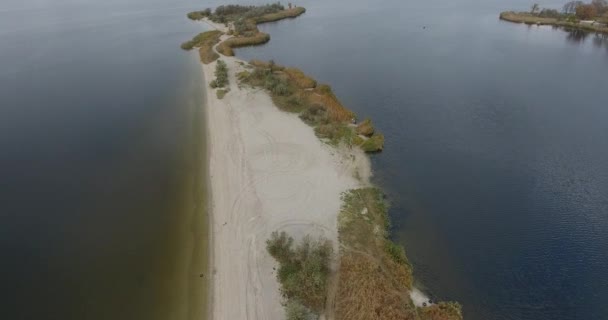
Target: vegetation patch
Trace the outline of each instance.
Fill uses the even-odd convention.
[[[345,144],[349,146],[358,146],[367,152],[377,152],[383,149],[384,137],[375,131],[369,119],[357,126],[351,124],[355,117],[354,113],[342,105],[329,86],[324,84],[318,85],[316,80],[296,68],[288,68],[277,64],[272,61],[267,62],[252,60],[249,65],[254,69],[250,72],[240,72],[238,78],[241,83],[266,89],[272,97],[274,103],[282,110],[297,113],[304,122],[313,127],[316,135],[320,138],[332,145]]]
[[[372,124],[370,119],[366,119],[358,125],[357,124],[356,130],[357,134],[358,134],[369,137],[373,135],[374,133],[374,128]]]
[[[382,134],[374,134],[374,135],[366,139],[359,145],[363,151],[371,153],[382,151],[384,147],[384,135]]]
[[[229,83],[228,76],[228,70],[227,66],[225,62],[221,60],[218,60],[216,66],[215,72],[215,76],[216,78],[210,82],[210,87],[213,88],[222,88],[226,87]]]
[[[459,320],[463,319],[461,307],[458,303],[452,302],[440,302],[430,306],[418,308],[421,320]]]
[[[199,20],[206,18],[217,23],[222,23],[230,27],[228,34],[234,36],[220,43],[217,49],[221,54],[228,56],[234,56],[234,48],[263,44],[271,40],[268,34],[259,31],[257,24],[276,21],[288,18],[294,18],[304,13],[306,10],[301,7],[292,7],[290,3],[287,9],[279,3],[274,3],[265,5],[257,6],[227,5],[219,6],[212,13],[211,9],[206,9],[202,11],[196,11],[188,13],[188,18],[195,20]]]
[[[604,33],[608,33],[608,26],[606,23],[608,20],[608,3],[604,0],[594,0],[590,3],[586,4],[582,1],[571,1],[565,4],[561,12],[553,9],[540,8],[539,4],[532,4],[530,12],[517,12],[509,11],[500,13],[500,19],[507,21],[532,25],[552,25],[565,28]]]
[[[223,89],[219,89],[216,91],[216,95],[218,99],[223,99],[225,95],[229,92],[229,90]]]
[[[403,248],[390,240],[388,230],[389,226],[388,209],[381,191],[376,188],[362,188],[348,191],[342,196],[343,204],[338,220],[340,247],[340,266],[335,303],[336,307],[335,314],[337,320],[379,319],[384,320],[409,319],[458,320],[462,319],[461,307],[456,303],[441,303],[426,307],[416,308],[409,297],[409,292],[412,287],[412,268],[406,256]]]
[[[181,48],[185,50],[190,50],[194,48],[199,48],[199,53],[201,61],[205,64],[211,63],[216,60],[220,56],[212,49],[220,40],[220,38],[223,33],[217,30],[203,32],[196,36],[191,40],[186,42],[181,45]]]
[[[286,301],[286,311],[288,319],[305,319],[314,314],[318,315],[324,310],[327,297],[327,286],[330,269],[329,265],[333,250],[329,241],[324,239],[313,240],[309,237],[305,237],[299,244],[294,245],[294,239],[283,232],[273,232],[270,238],[266,243],[269,254],[278,262],[277,279],[281,285],[281,292]]]

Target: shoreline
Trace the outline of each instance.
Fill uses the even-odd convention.
[[[535,25],[541,26],[545,25],[559,28],[577,30],[588,32],[593,32],[603,34],[608,34],[608,27],[602,27],[571,22],[554,18],[547,18],[535,16],[527,12],[522,12],[506,11],[499,14],[499,19],[505,21],[518,24]]]
[[[229,66],[230,92],[221,100],[206,87],[206,112],[209,158],[209,218],[210,272],[209,319],[221,318],[232,319],[275,319],[284,317],[276,275],[272,271],[276,261],[265,250],[265,242],[272,231],[287,230],[298,239],[309,234],[327,237],[337,247],[337,216],[341,206],[340,193],[366,184],[353,177],[356,170],[364,177],[370,170],[369,160],[361,152],[335,149],[318,140],[311,129],[295,115],[280,111],[265,91],[237,86],[236,72],[244,71],[247,63],[237,58],[222,56],[222,60]],[[212,81],[216,62],[201,65],[206,86]],[[357,161],[350,160],[353,155]],[[229,36],[223,35],[222,40]]]
[[[226,25],[215,23],[205,18],[198,20],[223,33],[218,42],[208,49],[220,57],[209,63],[202,62],[207,104],[206,108],[209,184],[209,273],[212,277],[209,285],[208,310],[209,319],[220,318],[274,319],[284,317],[284,310],[276,273],[277,263],[265,249],[266,240],[273,231],[286,231],[298,241],[307,236],[327,238],[332,243],[338,258],[333,268],[335,279],[330,281],[328,301],[335,301],[338,283],[342,250],[351,251],[350,244],[341,240],[343,230],[338,221],[346,205],[343,198],[346,194],[366,189],[377,189],[370,183],[371,165],[366,149],[359,144],[334,144],[319,136],[318,131],[296,113],[285,111],[284,106],[275,100],[277,96],[259,87],[239,81],[242,75],[260,67],[260,61],[247,62],[217,50],[229,39],[234,38]],[[460,306],[453,303],[436,303],[411,284],[400,288],[405,303],[411,305],[423,314],[452,313],[461,316]],[[400,256],[398,246],[389,240],[386,229],[379,241],[398,251],[380,253],[376,258],[383,269],[387,266],[401,275],[388,273],[385,277],[395,279],[412,270],[404,253]],[[215,67],[220,60],[227,64],[229,85],[221,90],[210,90],[207,86],[214,82]],[[328,307],[320,319],[335,319],[334,307]],[[340,108],[352,114],[350,110],[344,108],[326,85],[321,85]],[[394,254],[397,262],[379,262]],[[237,307],[227,301],[240,301]],[[374,135],[371,121],[366,121]],[[384,244],[377,248],[385,252]],[[369,234],[378,234],[370,229]]]

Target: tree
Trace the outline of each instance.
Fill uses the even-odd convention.
[[[588,5],[582,5],[577,7],[576,10],[576,17],[582,20],[586,20],[591,19],[597,16],[597,12],[596,7],[590,4]]]
[[[531,13],[534,14],[537,12],[538,12],[539,8],[539,4],[538,3],[534,3],[531,8]]]
[[[608,2],[605,0],[592,0],[591,5],[594,6],[596,10],[598,15],[600,15],[606,12],[608,12]]]
[[[583,1],[571,1],[567,3],[566,3],[563,8],[563,12],[567,14],[572,14],[576,12],[576,8],[582,5],[584,5]]]

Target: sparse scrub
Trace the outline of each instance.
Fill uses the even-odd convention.
[[[601,22],[601,13],[604,9],[608,11],[608,7],[603,5],[603,1],[594,1],[590,4],[585,4],[581,1],[571,1],[563,7],[563,14],[553,9],[544,9],[538,10],[538,7],[530,12],[516,12],[510,11],[500,13],[500,19],[503,20],[516,23],[522,23],[530,25],[551,25],[559,27],[563,27],[569,29],[575,29],[595,32],[608,33],[608,27],[604,24],[592,23],[583,23],[578,20],[596,20]]]
[[[430,306],[419,308],[420,320],[460,320],[463,318],[461,306],[457,303],[453,302],[440,302]]]
[[[286,316],[286,320],[316,320],[317,316],[313,313],[306,307],[297,301],[292,299],[286,302],[285,308]]]
[[[210,8],[208,8],[202,11],[197,11],[191,12],[187,14],[188,18],[192,20],[200,20],[206,17],[209,17],[211,14],[212,13]]]
[[[277,278],[281,286],[281,293],[287,300],[292,302],[296,301],[306,308],[318,314],[324,309],[326,300],[327,291],[327,283],[330,270],[329,264],[333,251],[332,247],[328,240],[323,239],[313,240],[309,237],[305,237],[299,244],[294,246],[294,240],[284,232],[273,232],[270,238],[266,243],[269,254],[280,264],[277,273]]]
[[[218,52],[227,56],[234,56],[234,48],[264,44],[270,40],[270,35],[259,31],[257,24],[268,22],[277,21],[283,19],[296,17],[305,12],[304,8],[299,7],[291,9],[287,9],[279,3],[260,6],[248,6],[234,5],[220,6],[216,8],[215,12],[206,16],[211,20],[217,23],[227,23],[232,22],[234,27],[233,32],[235,36],[224,41],[218,46]]]
[[[340,274],[338,278],[338,289],[335,299],[336,308],[334,317],[338,320],[365,320],[369,319],[390,320],[462,320],[461,306],[456,303],[442,303],[428,307],[416,308],[409,297],[409,291],[412,286],[412,268],[407,259],[404,249],[390,240],[388,236],[389,221],[388,209],[381,191],[376,188],[362,188],[348,191],[342,195],[343,204],[338,218],[339,234],[341,247],[340,260]]]
[[[337,145],[343,143],[349,146],[358,146],[367,152],[377,152],[383,149],[384,137],[380,134],[376,134],[370,120],[364,121],[358,128],[349,124],[354,117],[354,113],[343,106],[333,92],[330,86],[324,84],[318,85],[316,81],[296,68],[287,68],[271,61],[267,62],[252,60],[249,64],[254,67],[253,71],[238,77],[241,82],[256,87],[262,87],[269,92],[275,104],[283,111],[300,113],[300,117],[304,122],[313,127],[317,136],[332,145]],[[367,138],[360,138],[357,134],[367,135]]]
[[[372,124],[370,119],[366,119],[358,125],[357,125],[356,129],[356,133],[361,135],[368,136],[368,137],[373,135],[374,133],[374,128]]]
[[[382,151],[384,146],[384,135],[380,134],[375,134],[363,142],[360,146],[362,150],[369,153]]]
[[[215,73],[216,79],[212,80],[210,84],[211,88],[222,88],[228,85],[229,84],[228,75],[228,70],[227,66],[225,62],[221,60],[218,60],[216,66]]]
[[[216,95],[218,99],[223,99],[224,97],[229,91],[225,89],[219,89],[216,91]]]
[[[201,61],[206,64],[210,63],[216,60],[220,56],[213,50],[213,46],[219,42],[220,38],[223,33],[217,30],[201,33],[195,37],[191,40],[186,42],[181,45],[181,48],[185,50],[190,50],[196,47],[200,48],[199,49],[199,54]]]

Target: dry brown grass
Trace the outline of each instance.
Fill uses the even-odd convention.
[[[248,29],[252,30],[251,34],[245,35],[239,35],[228,39],[222,42],[217,48],[220,53],[226,56],[234,56],[234,48],[249,46],[260,45],[266,43],[270,40],[270,35],[259,31],[257,27],[257,24],[276,21],[288,18],[294,18],[304,13],[306,11],[303,7],[294,8],[249,19],[244,23],[248,24]]]
[[[195,37],[193,39],[182,44],[182,49],[186,50],[190,50],[194,48],[199,48],[199,54],[201,61],[205,64],[211,63],[216,60],[219,56],[215,51],[214,53],[213,47],[218,43],[220,38],[223,33],[217,30],[207,31],[208,32],[201,33]]]
[[[461,309],[459,305],[455,303],[451,302],[442,302],[426,307],[418,309],[421,320],[460,320],[463,318]]]
[[[369,138],[365,139],[357,136],[356,128],[350,124],[355,115],[352,111],[344,107],[328,85],[317,85],[317,81],[297,68],[289,68],[270,62],[251,60],[250,65],[254,67],[254,71],[247,76],[238,78],[243,82],[256,87],[263,87],[269,91],[275,104],[282,110],[290,112],[300,113],[300,118],[315,129],[315,133],[326,142],[332,145],[337,145],[343,143],[350,146],[358,146],[366,152],[377,152],[383,149],[384,137],[374,131],[373,127],[365,129],[361,128]],[[367,126],[371,126],[372,122],[368,121]]]
[[[333,298],[335,305],[335,319],[343,320],[462,320],[462,315],[459,304],[454,303],[442,303],[428,307],[416,308],[409,297],[409,291],[412,287],[412,269],[402,248],[396,245],[388,239],[388,223],[387,208],[380,190],[375,188],[363,188],[349,191],[343,195],[343,205],[339,215],[339,238],[341,247],[340,264],[336,294]]]
[[[253,36],[245,37],[247,36],[239,36],[230,38],[222,42],[217,48],[220,53],[226,56],[234,56],[234,48],[249,46],[260,45],[266,43],[270,40],[270,36],[268,34],[260,32],[256,32]]]
[[[373,135],[374,133],[374,128],[372,124],[370,119],[365,119],[365,120],[358,125],[357,124],[356,130],[357,134],[363,135],[368,137]]]
[[[520,12],[521,13],[511,12],[502,12],[500,15],[500,19],[511,22],[519,23],[534,24],[554,24],[558,22],[558,19],[554,18],[545,18],[534,15],[530,13],[526,13]]]
[[[303,89],[311,89],[316,87],[317,83],[314,79],[306,75],[300,70],[296,68],[285,68],[283,71],[290,79],[294,84]]]
[[[331,89],[328,85],[321,85],[316,87],[314,91],[306,91],[308,98],[312,104],[317,104],[322,105],[326,108],[329,118],[334,121],[343,122],[350,122],[356,115],[350,110],[344,107],[341,103],[333,93]]]
[[[381,265],[376,258],[362,253],[349,252],[342,255],[340,265],[337,295],[335,301],[335,316],[337,320],[412,320],[417,319],[416,310],[409,299],[407,290],[395,286],[392,280],[392,274]]]

